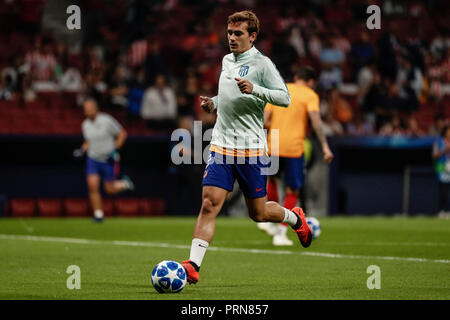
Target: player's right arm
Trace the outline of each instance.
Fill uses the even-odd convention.
[[[81,147],[81,149],[85,152],[89,151],[88,150],[88,148],[89,146],[87,141],[84,141]]]
[[[332,160],[334,156],[328,144],[325,133],[324,132],[322,123],[319,111],[309,111],[308,114],[310,120],[313,128],[321,144],[325,162],[330,163]]]

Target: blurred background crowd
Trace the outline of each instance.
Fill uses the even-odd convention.
[[[177,127],[192,128],[192,120],[201,120],[204,127],[212,127],[216,115],[205,113],[200,106],[199,95],[216,96],[222,57],[229,52],[225,30],[228,14],[248,8],[254,11],[261,21],[261,32],[254,46],[274,61],[286,82],[290,82],[299,66],[310,65],[316,69],[318,76],[316,90],[321,98],[321,112],[328,136],[344,135],[357,136],[377,135],[388,136],[398,135],[419,136],[438,134],[450,118],[450,41],[449,8],[445,0],[415,1],[385,0],[372,1],[356,0],[310,0],[306,1],[236,0],[169,0],[165,1],[117,0],[46,1],[42,0],[0,0],[0,133],[49,134],[79,134],[82,115],[80,105],[86,96],[95,96],[102,108],[116,117],[132,135],[149,135],[170,132]],[[81,9],[81,30],[68,30],[66,7],[76,3]],[[369,30],[366,25],[368,6],[373,4],[381,7],[381,30]]]

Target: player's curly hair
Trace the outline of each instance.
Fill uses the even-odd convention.
[[[238,22],[247,22],[248,26],[247,30],[251,35],[254,31],[258,36],[260,29],[260,24],[259,20],[255,14],[251,11],[247,10],[244,11],[236,12],[229,16],[228,19],[227,23],[230,24]]]

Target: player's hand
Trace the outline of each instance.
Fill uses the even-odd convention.
[[[73,156],[76,158],[80,158],[84,156],[85,152],[86,151],[82,148],[77,148],[79,149],[75,149],[73,152]]]
[[[206,112],[211,113],[214,111],[214,104],[211,98],[203,96],[200,96],[201,103],[200,105]]]
[[[324,146],[323,148],[324,160],[327,163],[331,163],[332,159],[333,161],[334,155],[328,146]]]
[[[251,94],[253,91],[253,85],[250,81],[243,79],[239,78],[235,78],[235,79],[237,82],[237,84],[242,94]]]
[[[110,153],[109,158],[115,161],[120,161],[120,155],[118,151],[116,150],[114,150]]]

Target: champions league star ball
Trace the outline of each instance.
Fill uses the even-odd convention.
[[[182,291],[186,284],[186,272],[183,266],[179,263],[175,261],[169,260],[164,260],[156,265],[152,272],[151,277],[152,284],[156,290],[160,293],[177,293]]]
[[[321,233],[321,226],[319,220],[313,217],[306,217],[306,220],[308,224],[312,231],[312,237],[313,239],[317,239]]]

